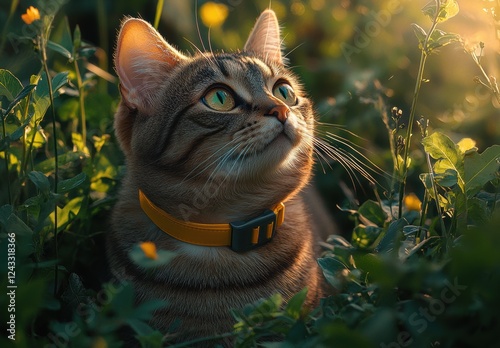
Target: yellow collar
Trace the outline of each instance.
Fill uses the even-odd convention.
[[[169,235],[183,242],[204,246],[228,246],[233,250],[239,252],[250,250],[263,244],[269,241],[274,237],[276,230],[284,221],[284,204],[280,203],[272,209],[268,209],[263,213],[255,218],[247,221],[243,221],[221,224],[206,224],[182,221],[174,218],[150,201],[140,189],[139,191],[139,200],[142,209],[156,226]]]

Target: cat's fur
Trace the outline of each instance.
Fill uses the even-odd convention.
[[[170,46],[146,21],[131,18],[124,21],[119,35],[115,58],[116,70],[120,78],[122,99],[115,117],[116,134],[126,157],[127,172],[112,218],[112,230],[108,235],[108,257],[114,276],[132,281],[139,300],[159,298],[167,301],[169,306],[155,314],[151,324],[165,332],[176,319],[180,320],[183,339],[211,335],[231,330],[233,322],[228,311],[280,291],[286,300],[305,287],[309,289],[306,305],[316,305],[321,295],[321,283],[315,255],[317,245],[305,205],[298,193],[309,180],[313,161],[314,116],[312,106],[294,75],[283,64],[278,23],[274,12],[267,10],[261,14],[243,50],[236,53],[201,53],[189,58]],[[180,242],[161,231],[141,210],[138,197],[140,188],[153,202],[174,217],[201,223],[225,223],[250,219],[280,202],[286,205],[285,221],[272,241],[251,251],[238,254],[227,247],[205,247]],[[159,249],[176,251],[177,255],[169,264],[148,272],[135,265],[127,255],[132,247],[143,241],[153,241]],[[235,95],[236,107],[228,112],[213,111],[202,99],[213,86],[222,86]],[[274,85],[283,82],[290,84],[297,97],[296,105],[287,106],[273,94]]]

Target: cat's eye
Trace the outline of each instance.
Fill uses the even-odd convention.
[[[234,98],[232,94],[224,88],[220,87],[216,87],[209,90],[202,99],[203,103],[210,108],[217,111],[230,111],[235,107],[236,103]]]
[[[275,85],[273,89],[273,95],[282,101],[288,106],[292,106],[296,105],[297,101],[297,98],[295,93],[292,87],[288,84],[284,82],[280,82]]]

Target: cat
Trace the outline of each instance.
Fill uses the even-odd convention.
[[[300,192],[309,183],[313,162],[315,119],[312,104],[295,75],[286,67],[281,48],[280,30],[275,13],[268,9],[261,13],[242,51],[231,53],[200,52],[192,56],[187,56],[168,44],[152,26],[142,19],[128,18],[122,23],[115,52],[115,68],[120,80],[121,101],[115,116],[116,136],[125,155],[127,170],[112,217],[112,229],[107,236],[107,256],[114,276],[132,281],[139,301],[163,298],[169,306],[155,312],[151,325],[166,333],[176,320],[180,320],[179,338],[183,340],[230,332],[234,323],[229,311],[278,292],[287,300],[307,286],[306,307],[316,306],[323,295],[321,275],[316,261],[318,238]],[[173,251],[177,255],[166,265],[147,271],[133,263],[128,255],[131,248],[146,240],[155,243],[157,249]],[[226,231],[222,243],[212,241],[211,226],[232,226],[232,235]]]

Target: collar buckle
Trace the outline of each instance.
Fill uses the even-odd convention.
[[[230,248],[236,252],[243,252],[251,250],[268,242],[274,237],[277,225],[281,224],[280,220],[282,219],[282,209],[278,209],[278,216],[274,211],[267,209],[262,214],[251,220],[234,222],[230,223],[231,229],[231,243]]]

